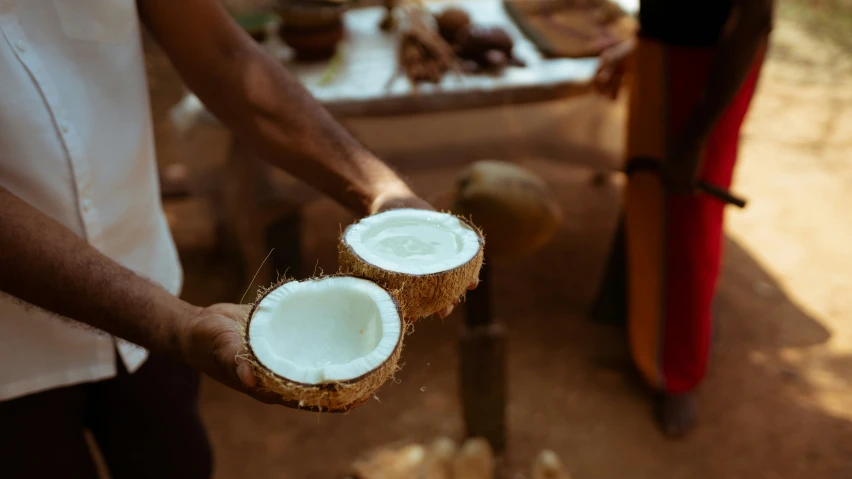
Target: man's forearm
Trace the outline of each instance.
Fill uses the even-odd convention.
[[[89,325],[148,348],[176,358],[181,354],[178,330],[200,310],[173,296],[162,288],[128,270],[99,252],[78,236],[6,190],[0,189],[0,291],[51,312]]]
[[[204,79],[189,81],[189,85],[210,110],[270,162],[295,175],[359,214],[367,214],[376,197],[389,190],[408,191],[407,187],[394,172],[350,135],[325,109],[321,107],[293,76],[269,55],[258,49],[253,49],[236,58],[233,71],[214,80]]]
[[[189,87],[216,116],[271,162],[300,178],[360,214],[368,214],[378,195],[410,193],[407,186],[397,175],[356,140],[305,90],[297,79],[242,31],[216,0],[138,0],[143,20],[160,43]]]

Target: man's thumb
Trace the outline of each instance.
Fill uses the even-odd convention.
[[[236,368],[236,374],[241,383],[247,387],[252,388],[256,387],[258,381],[257,378],[253,373],[250,366],[243,361],[240,361]]]

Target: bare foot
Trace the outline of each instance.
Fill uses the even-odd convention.
[[[697,409],[695,401],[695,396],[693,392],[678,394],[661,394],[657,397],[655,407],[655,414],[662,430],[666,435],[672,438],[682,438],[693,429],[697,419]]]

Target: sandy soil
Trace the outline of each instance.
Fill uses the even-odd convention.
[[[445,121],[430,117],[386,122],[365,121],[351,124],[364,140],[401,168],[424,196],[446,190],[465,162],[486,157],[511,159],[531,168],[551,182],[567,215],[558,237],[537,255],[517,261],[495,262],[496,312],[509,329],[510,435],[506,465],[507,477],[522,478],[530,460],[540,448],[552,448],[561,455],[575,478],[852,478],[852,268],[851,163],[847,160],[852,142],[852,81],[850,57],[787,21],[779,21],[773,48],[744,132],[735,189],[751,199],[746,211],[730,211],[724,270],[718,297],[721,334],[710,373],[700,392],[701,422],[694,434],[680,443],[665,440],[650,419],[647,398],[625,366],[628,360],[621,329],[592,323],[584,316],[600,275],[619,200],[618,184],[594,187],[589,180],[594,171],[617,166],[624,107],[589,98],[552,105],[461,115]],[[387,384],[372,403],[345,416],[307,414],[258,404],[208,380],[204,385],[202,408],[217,455],[217,478],[341,478],[351,461],[374,446],[463,434],[457,397],[457,314],[443,321],[422,321],[407,341],[399,384]],[[233,257],[183,251],[187,273],[186,297],[199,303],[239,299],[247,283]],[[335,270],[335,241],[339,224],[351,221],[347,213],[326,199],[306,205],[304,258],[328,270]],[[157,128],[164,162],[173,157],[167,129]],[[154,81],[155,109],[162,108],[171,93]],[[502,141],[485,141],[496,117],[505,131]],[[409,135],[416,130],[432,134],[419,143]],[[389,146],[381,138],[412,138]]]

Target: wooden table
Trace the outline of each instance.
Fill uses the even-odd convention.
[[[426,6],[437,11],[452,5],[466,9],[475,24],[503,27],[514,39],[514,54],[527,64],[521,68],[508,68],[500,75],[447,75],[439,85],[421,85],[417,92],[403,76],[397,76],[397,40],[395,35],[382,32],[377,26],[385,14],[383,8],[373,7],[351,10],[345,16],[346,38],[340,47],[339,66],[330,81],[323,81],[328,69],[325,63],[310,65],[290,63],[289,67],[316,98],[338,117],[382,116],[459,110],[552,100],[586,92],[598,63],[597,58],[570,59],[546,59],[538,51],[532,42],[525,37],[507,14],[500,0],[459,0],[455,1],[429,1]],[[275,36],[265,46],[285,63],[291,58],[291,52]],[[619,0],[626,11],[633,12],[637,7],[637,0]]]

